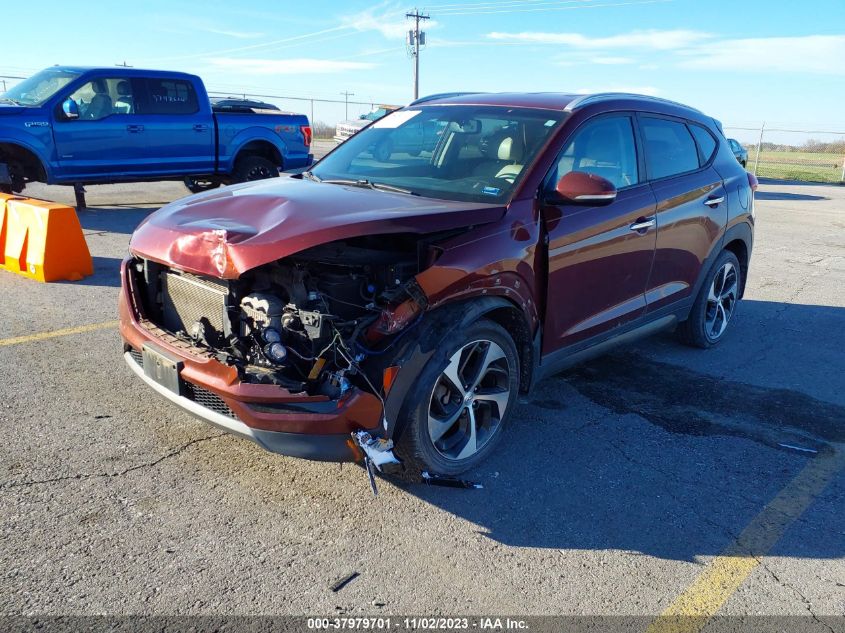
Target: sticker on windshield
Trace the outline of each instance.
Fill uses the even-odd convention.
[[[501,190],[499,188],[491,187],[484,187],[481,194],[493,196],[497,196],[499,195]]]
[[[396,128],[411,119],[420,114],[421,110],[401,110],[388,115],[375,122],[371,127],[378,128]]]
[[[547,120],[545,124],[544,123],[545,127],[550,127],[554,125],[558,121],[554,120]]]

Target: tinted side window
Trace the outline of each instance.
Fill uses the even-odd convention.
[[[564,149],[558,160],[554,175],[549,184],[553,188],[559,179],[568,172],[577,171],[595,174],[609,180],[618,189],[636,184],[640,181],[638,171],[636,149],[631,118],[627,116],[608,116],[587,123],[580,128]]]
[[[199,111],[197,95],[191,82],[186,80],[163,78],[156,79],[148,78],[140,82],[143,86],[143,114],[167,114],[171,115],[188,114],[193,114]]]
[[[699,168],[699,161],[697,147],[686,125],[672,120],[642,117],[642,130],[645,147],[645,155],[650,179],[656,179],[692,171]]]
[[[690,124],[689,127],[697,143],[699,151],[699,160],[701,167],[709,162],[715,151],[717,144],[711,133],[701,126],[694,124]]]

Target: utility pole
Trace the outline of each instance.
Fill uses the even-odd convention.
[[[350,96],[354,96],[354,93],[353,93],[347,91],[346,91],[339,93],[345,97],[345,119],[348,120],[348,101]]]
[[[116,64],[116,66],[120,67],[124,67],[128,68],[131,67],[125,60],[121,63]]]
[[[413,13],[406,13],[406,18],[414,19],[414,29],[409,32],[408,43],[411,49],[411,54],[414,58],[414,99],[419,99],[419,64],[420,48],[421,44],[425,44],[425,33],[420,31],[420,21],[428,20],[431,16],[422,14],[415,8]]]

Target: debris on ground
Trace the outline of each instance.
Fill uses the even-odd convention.
[[[434,485],[446,487],[466,489],[482,489],[483,485],[480,483],[449,477],[432,474],[425,471],[421,472],[422,482],[428,485]]]
[[[360,575],[358,571],[355,571],[339,578],[333,583],[330,586],[331,591],[336,593],[345,587],[349,583]]]

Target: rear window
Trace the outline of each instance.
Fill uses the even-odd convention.
[[[696,170],[700,167],[697,147],[685,123],[665,119],[649,118],[642,118],[642,127],[648,171],[650,179],[657,179]]]
[[[149,78],[141,81],[142,87],[142,95],[143,113],[148,114],[167,114],[172,115],[193,114],[199,111],[197,96],[192,83],[186,80],[163,78]]]
[[[717,143],[711,133],[703,127],[691,123],[689,127],[697,143],[699,152],[699,161],[701,166],[707,164],[712,157],[716,149]]]

